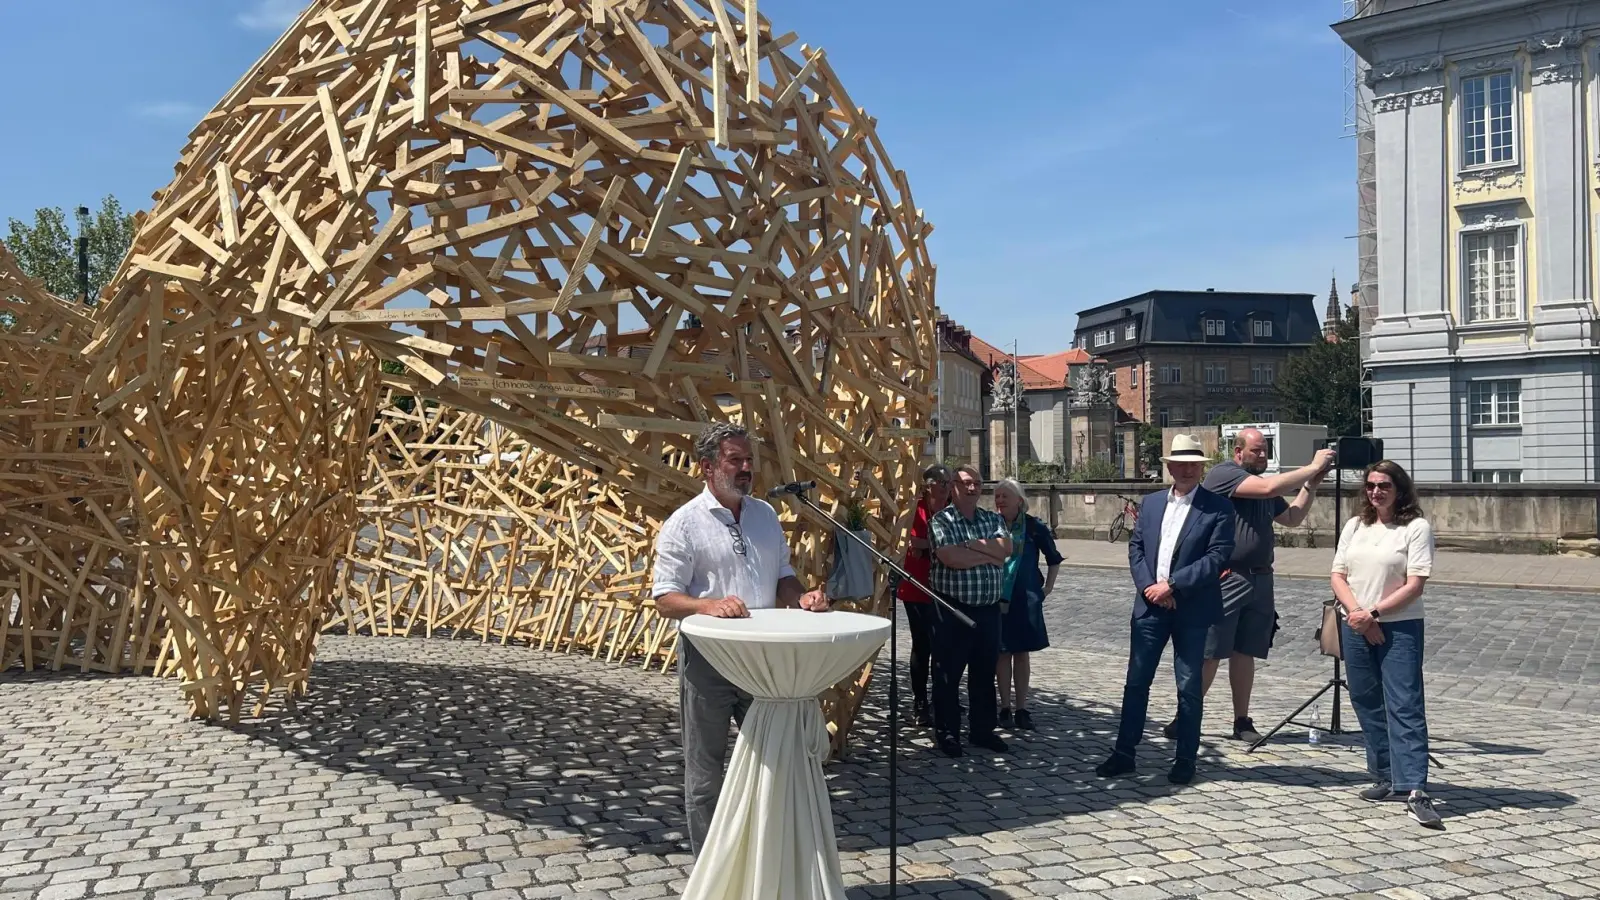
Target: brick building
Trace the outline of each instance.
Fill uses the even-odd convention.
[[[1153,291],[1079,312],[1074,345],[1105,360],[1112,373],[1123,424],[1149,423],[1164,426],[1210,424],[1241,407],[1258,421],[1275,421],[1280,415],[1275,381],[1290,355],[1324,339],[1311,294],[1218,292],[1208,291]]]

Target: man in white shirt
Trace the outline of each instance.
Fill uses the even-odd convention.
[[[1172,488],[1145,496],[1129,544],[1130,569],[1136,592],[1131,628],[1130,653],[1118,736],[1112,755],[1095,770],[1103,778],[1135,772],[1137,750],[1146,722],[1150,688],[1167,642],[1172,642],[1178,694],[1178,710],[1175,728],[1175,760],[1168,777],[1174,785],[1192,782],[1198,754],[1203,701],[1202,670],[1207,629],[1222,613],[1220,574],[1233,549],[1235,522],[1230,501],[1199,486],[1207,456],[1198,440],[1188,435],[1176,435],[1168,455],[1163,458],[1173,479]]]
[[[698,613],[725,618],[747,617],[750,609],[793,607],[822,612],[830,607],[823,590],[806,590],[792,570],[788,542],[772,505],[749,495],[753,486],[752,450],[746,429],[728,422],[706,427],[694,445],[706,489],[671,514],[657,538],[652,591],[659,615],[678,620]],[[680,640],[680,715],[684,746],[685,796],[691,850],[697,857],[709,830],[724,777],[729,721],[741,724],[753,698],[727,680],[682,636]]]

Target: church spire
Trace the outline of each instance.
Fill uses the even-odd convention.
[[[1330,280],[1330,290],[1325,311],[1323,331],[1325,339],[1332,340],[1335,336],[1339,324],[1343,316],[1343,309],[1339,298],[1335,271]]]

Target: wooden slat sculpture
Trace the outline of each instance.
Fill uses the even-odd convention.
[[[107,671],[151,671],[166,630],[158,602],[137,587],[140,556],[127,548],[135,527],[130,513],[130,487],[120,458],[97,445],[98,420],[77,412],[91,395],[87,381],[89,366],[81,352],[95,329],[92,315],[80,304],[51,295],[22,275],[9,251],[0,243],[0,672],[12,666]]]
[[[196,715],[216,715],[304,689],[319,626],[332,622],[359,631],[412,633],[479,622],[480,635],[660,656],[671,639],[648,611],[644,575],[655,525],[698,488],[687,447],[703,422],[737,418],[757,434],[761,483],[814,478],[824,503],[864,502],[879,542],[895,543],[909,514],[922,433],[934,360],[930,233],[865,114],[852,103],[822,53],[775,34],[750,0],[318,0],[199,124],[104,300],[85,375],[102,447],[127,467],[143,574],[173,628],[157,671],[179,673]],[[483,450],[481,469],[392,459],[434,432]],[[820,579],[831,551],[831,527],[802,512],[794,527],[797,569]],[[835,697],[835,723],[845,731],[865,676]],[[377,403],[379,387],[421,400],[405,416]],[[472,583],[480,568],[505,579],[487,590]],[[488,521],[511,519],[522,538]]]

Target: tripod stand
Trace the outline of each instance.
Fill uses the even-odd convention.
[[[890,601],[891,612],[889,706],[890,763],[889,776],[889,803],[890,871],[889,898],[897,897],[898,855],[898,818],[897,795],[899,707],[898,680],[898,605],[892,595]],[[974,621],[925,585],[915,579],[898,564],[825,511],[807,496],[804,487],[796,485],[792,493],[801,503],[835,525],[839,533],[845,534],[868,551],[903,580],[914,585],[965,627],[974,627]]]
[[[1332,676],[1312,696],[1260,738],[1247,748],[1247,752],[1253,752],[1288,725],[1293,724],[1302,727],[1311,728],[1313,724],[1297,721],[1296,717],[1314,704],[1325,694],[1331,690],[1333,694],[1330,722],[1326,734],[1341,735],[1347,733],[1341,726],[1340,690],[1349,691],[1349,685],[1343,674],[1341,656],[1335,655],[1333,659]],[[1333,468],[1335,481],[1334,520],[1336,529],[1341,527],[1342,483],[1341,467],[1336,463]],[[1438,768],[1445,768],[1431,753],[1427,756],[1430,763]],[[1337,617],[1332,626],[1337,627]]]

